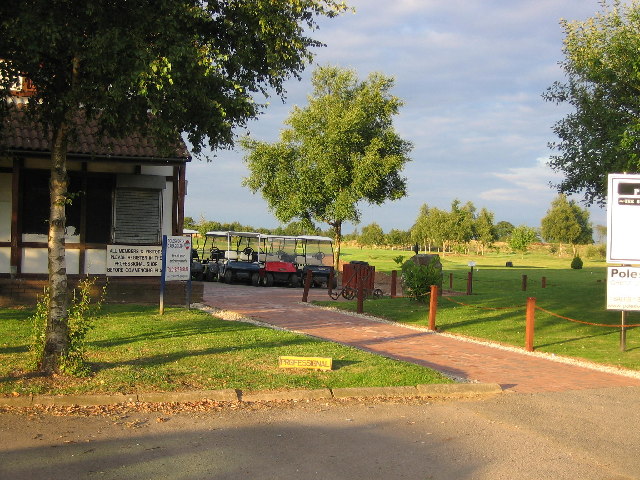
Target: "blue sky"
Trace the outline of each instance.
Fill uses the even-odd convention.
[[[405,105],[395,120],[395,129],[415,146],[404,173],[408,180],[408,197],[380,206],[361,205],[362,221],[358,228],[376,221],[387,233],[391,228],[410,229],[423,203],[448,210],[453,199],[472,202],[478,209],[485,207],[495,213],[495,220],[538,227],[557,192],[548,185],[561,179],[545,164],[551,153],[546,144],[554,139],[552,125],[567,113],[566,109],[544,101],[540,96],[554,81],[565,79],[561,69],[563,32],[559,19],[584,20],[601,9],[597,0],[361,0],[350,0],[357,13],[346,13],[335,19],[320,19],[320,29],[313,36],[326,44],[325,48],[316,50],[315,65],[335,65],[356,70],[363,80],[371,71],[379,71],[396,79],[393,93],[404,100]],[[269,211],[263,199],[240,184],[248,172],[242,160],[243,152],[239,149],[216,151],[212,163],[195,160],[187,167],[188,193],[185,211],[188,216],[224,222],[238,221],[256,227],[276,227],[279,223]],[[314,65],[308,68],[300,82],[293,80],[288,83],[286,103],[274,97],[265,113],[249,125],[250,134],[258,140],[276,141],[285,119],[294,105],[305,106],[311,89],[309,78]],[[605,210],[590,208],[592,222],[606,225]]]

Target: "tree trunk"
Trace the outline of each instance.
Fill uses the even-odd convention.
[[[59,372],[61,358],[66,353],[69,341],[68,330],[68,296],[65,251],[65,225],[66,221],[65,208],[67,197],[68,180],[66,168],[67,136],[67,124],[63,122],[53,129],[53,136],[51,162],[50,193],[50,209],[48,243],[48,263],[50,298],[50,302],[41,371],[48,375]]]
[[[337,222],[330,224],[334,229],[335,237],[334,260],[334,266],[336,275],[339,271],[340,254],[341,250],[342,234],[341,232],[342,222]]]

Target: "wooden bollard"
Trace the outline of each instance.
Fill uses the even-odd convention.
[[[453,273],[450,273],[449,276],[449,289],[452,290],[453,290]]]
[[[391,293],[390,291],[391,298],[396,298],[397,294],[397,272],[398,271],[394,270],[391,273]]]
[[[438,296],[438,285],[431,285],[430,295],[429,318],[429,325],[428,329],[432,331],[436,331],[436,319]]]
[[[533,343],[534,345],[534,334],[535,316],[535,312],[536,298],[532,297],[527,298],[526,315],[525,343],[525,350],[531,352],[534,350]]]
[[[332,294],[335,275],[334,267],[331,267],[327,283],[327,288],[329,296],[330,295]]]
[[[466,295],[471,295],[472,293],[473,274],[472,271],[469,271],[467,277],[467,284]]]
[[[542,277],[541,282],[541,286],[543,289],[546,288],[546,279],[547,281],[546,277]]]
[[[305,276],[304,285],[303,295],[302,302],[307,302],[312,279],[312,274],[313,276],[312,270],[308,269]]]
[[[526,291],[527,289],[527,275],[522,275],[522,291]]]
[[[364,309],[363,307],[364,303],[364,289],[363,272],[358,270],[357,277],[357,313],[363,313]]]

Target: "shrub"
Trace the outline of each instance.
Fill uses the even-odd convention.
[[[442,274],[439,263],[438,258],[434,257],[428,265],[419,265],[410,260],[406,262],[402,265],[402,277],[403,287],[405,291],[409,296],[418,301],[424,302],[429,294],[432,285],[437,285],[440,289],[442,285]]]
[[[85,342],[87,333],[94,328],[94,321],[102,305],[106,292],[106,284],[97,302],[93,303],[90,294],[91,289],[95,283],[95,279],[86,279],[79,282],[77,288],[73,290],[73,294],[68,311],[68,347],[61,360],[61,371],[66,374],[76,376],[87,376],[90,372],[85,360],[86,347]],[[32,363],[34,368],[40,368],[43,356],[49,306],[50,302],[49,290],[46,286],[43,294],[38,300],[35,313],[31,318],[33,325],[33,335],[30,349],[32,356]]]
[[[572,261],[571,264],[571,268],[574,269],[582,269],[583,267],[583,262],[579,256],[575,256]]]
[[[606,245],[602,244],[598,245],[589,245],[586,250],[586,257],[595,260],[606,260]]]

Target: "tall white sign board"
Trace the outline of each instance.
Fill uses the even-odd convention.
[[[190,280],[191,255],[191,241],[190,237],[184,236],[167,236],[166,240],[165,281],[184,280]]]
[[[640,175],[622,174],[608,174],[607,229],[607,262],[617,264],[640,264]]]

